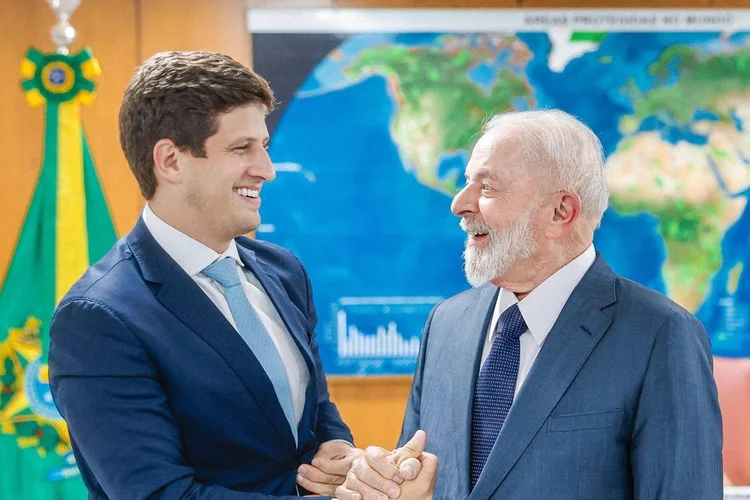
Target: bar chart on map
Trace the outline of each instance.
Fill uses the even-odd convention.
[[[374,372],[401,373],[412,373],[415,367],[420,345],[422,329],[431,309],[443,298],[426,296],[424,297],[342,297],[332,305],[332,336],[335,340],[337,363],[349,373],[370,373]]]

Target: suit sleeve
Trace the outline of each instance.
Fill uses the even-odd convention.
[[[179,428],[171,413],[158,370],[137,338],[109,307],[95,300],[78,298],[66,302],[58,308],[51,324],[49,361],[52,391],[55,402],[68,425],[78,455],[85,460],[90,480],[95,479],[110,499],[147,499],[236,500],[294,499],[299,497],[273,497],[261,494],[234,491],[197,482],[183,452]]]
[[[669,316],[656,336],[643,384],[635,418],[631,457],[636,500],[651,500],[659,498],[699,498],[703,500],[719,500],[723,498],[722,485],[722,426],[716,386],[714,381],[710,345],[707,333],[697,319],[687,312],[681,311]]]
[[[353,444],[354,440],[350,430],[343,421],[336,406],[330,399],[326,378],[319,354],[319,347],[315,338],[315,329],[317,325],[317,314],[313,300],[312,287],[304,266],[297,260],[303,275],[306,288],[307,315],[308,321],[308,335],[314,364],[317,389],[318,417],[317,421],[316,434],[319,443],[335,440],[343,440]]]
[[[420,424],[420,411],[422,386],[424,375],[424,368],[430,327],[438,304],[434,307],[430,313],[423,329],[423,333],[413,382],[408,401],[401,432],[397,447],[403,446],[413,436],[416,431],[421,429]]]

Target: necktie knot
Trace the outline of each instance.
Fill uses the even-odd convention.
[[[498,321],[497,328],[497,333],[502,339],[513,340],[517,339],[526,331],[527,326],[519,308],[517,303],[516,303],[502,313]]]
[[[235,260],[230,257],[226,257],[212,263],[203,270],[203,273],[220,284],[226,289],[235,286],[240,285],[240,278],[237,272]]]

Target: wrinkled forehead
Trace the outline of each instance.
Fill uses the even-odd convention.
[[[506,131],[490,130],[479,138],[474,147],[465,172],[467,178],[471,179],[480,176],[487,176],[501,178],[507,175],[516,175],[520,169],[521,153],[520,144],[517,135]]]

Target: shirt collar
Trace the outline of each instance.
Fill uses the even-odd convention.
[[[517,302],[528,329],[538,346],[542,345],[558,318],[565,304],[573,291],[596,259],[596,253],[593,243],[584,252],[545,280],[520,301],[516,298],[515,294],[507,290],[501,289],[497,302],[496,316]]]
[[[225,257],[232,257],[241,265],[243,265],[234,240],[232,240],[226,250],[220,254],[204,244],[173,227],[156,215],[147,203],[143,209],[142,218],[147,228],[156,241],[179,266],[191,277],[200,273],[209,265],[218,260]]]

